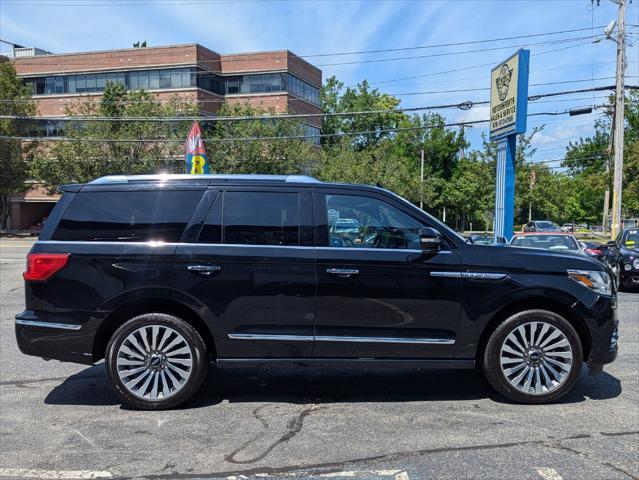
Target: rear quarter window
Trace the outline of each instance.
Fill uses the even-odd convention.
[[[103,191],[79,192],[65,212],[51,239],[65,241],[112,241],[135,242],[151,241],[178,242],[203,194],[203,190],[152,190],[148,191]]]

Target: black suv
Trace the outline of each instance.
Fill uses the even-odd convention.
[[[633,228],[625,229],[619,233],[615,241],[610,241],[607,245],[606,260],[609,264],[616,279],[617,285],[621,288],[639,288],[639,227]]]
[[[391,192],[369,186],[323,183],[303,176],[207,175],[105,177],[84,185],[68,185],[28,256],[26,279],[26,310],[16,316],[16,337],[22,353],[90,365],[104,358],[108,376],[121,401],[142,409],[172,408],[191,397],[204,381],[209,363],[231,367],[277,365],[306,366],[473,368],[479,364],[491,384],[508,399],[526,403],[546,403],[561,397],[575,384],[584,360],[596,374],[617,356],[616,290],[605,265],[581,256],[524,248],[472,245],[441,222]]]

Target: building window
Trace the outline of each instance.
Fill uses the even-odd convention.
[[[159,72],[159,88],[164,89],[172,88],[171,87],[171,78],[170,71],[168,70],[164,70]]]
[[[305,137],[307,137],[307,140],[314,144],[319,145],[320,143],[320,128],[307,124],[303,124]]]
[[[272,73],[226,76],[222,77],[212,72],[191,67],[167,69],[141,70],[126,72],[109,72],[94,74],[61,75],[48,77],[26,78],[23,82],[30,85],[34,95],[99,92],[103,91],[107,82],[120,83],[132,90],[146,90],[197,87],[218,94],[237,94],[287,92],[315,105],[319,105],[319,89],[291,74],[285,73]]]
[[[148,90],[149,88],[149,72],[147,71],[139,71],[138,74],[138,89],[144,90]]]
[[[87,75],[86,78],[86,92],[93,92],[97,91],[96,76],[92,74],[93,75]]]
[[[102,91],[105,89],[106,81],[106,74],[97,74],[96,77],[96,91]]]
[[[170,87],[175,88],[179,88],[183,86],[182,83],[182,79],[181,70],[177,69],[171,69]]]

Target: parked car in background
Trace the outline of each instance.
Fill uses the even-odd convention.
[[[574,225],[571,223],[567,223],[563,224],[560,230],[564,232],[572,232],[574,229]]]
[[[572,234],[560,232],[525,232],[523,233],[516,233],[512,238],[510,243],[512,246],[543,249],[547,250],[568,252],[575,253],[583,253],[581,245]]]
[[[560,228],[556,224],[551,221],[532,221],[527,223],[524,227],[524,232],[541,232],[545,231],[554,232],[559,232]]]
[[[484,233],[486,234],[473,234],[468,237],[468,241],[473,244],[480,245],[490,245],[494,244],[494,236],[490,234]]]
[[[333,224],[329,228],[331,239],[331,244],[334,246],[340,246],[345,243],[348,244],[352,244],[357,241],[360,234],[359,228],[360,226],[358,220],[349,218],[335,220]]]
[[[606,254],[608,249],[607,245],[597,242],[580,242],[582,249],[583,253],[590,257],[595,258],[599,260],[605,261]]]
[[[607,251],[606,260],[613,271],[619,286],[627,288],[639,287],[639,228],[624,229],[617,237],[615,241],[609,242]]]
[[[583,361],[596,374],[617,357],[616,290],[605,265],[588,258],[557,251],[473,245],[435,218],[391,192],[371,186],[324,183],[304,176],[236,175],[148,175],[105,177],[84,185],[68,185],[28,255],[25,274],[26,309],[15,316],[16,339],[24,354],[85,364],[104,361],[108,379],[122,402],[134,407],[153,410],[171,408],[191,398],[206,378],[209,361],[223,367],[303,366],[310,367],[474,368],[480,366],[492,386],[509,400],[532,404],[552,402],[568,392],[579,378]],[[358,219],[359,231],[373,240],[332,242],[343,237],[328,225],[338,219]]]

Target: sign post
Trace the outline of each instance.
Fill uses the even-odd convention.
[[[515,171],[516,135],[526,132],[529,66],[530,51],[521,49],[491,70],[490,131],[490,141],[497,141],[496,188],[494,238],[496,242],[510,239],[513,234],[515,189]]]

